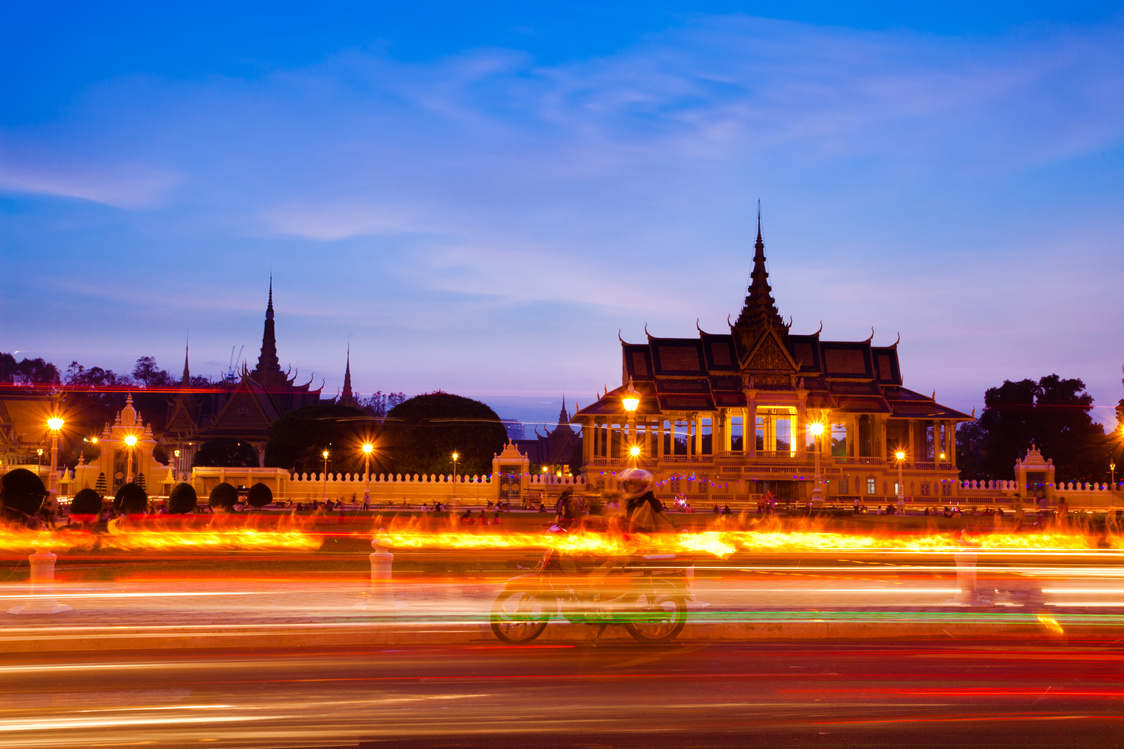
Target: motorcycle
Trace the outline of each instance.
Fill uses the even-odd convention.
[[[557,550],[549,548],[532,572],[509,579],[493,604],[490,617],[491,628],[500,641],[510,644],[526,644],[536,639],[545,629],[552,617],[575,623],[600,626],[594,643],[608,625],[623,625],[634,639],[645,644],[664,644],[672,641],[680,634],[686,622],[686,600],[693,598],[690,588],[692,565],[673,566],[675,555],[652,555],[632,557],[620,564],[603,565],[586,574],[565,569]]]

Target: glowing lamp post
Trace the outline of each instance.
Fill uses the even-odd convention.
[[[1110,497],[1112,509],[1115,510],[1115,497],[1116,493],[1115,472],[1115,463],[1110,463],[1110,477],[1111,492]]]
[[[456,452],[452,453],[453,472],[452,477],[453,481],[452,492],[452,502],[455,506],[456,500],[456,491],[457,469],[457,462],[460,455]]]
[[[58,463],[58,440],[59,432],[64,424],[64,420],[57,415],[48,419],[47,423],[52,435],[52,440],[50,470],[50,476],[48,490],[51,494],[57,496],[58,490],[57,461]]]
[[[180,450],[176,449],[174,452],[174,480],[178,481],[181,473],[180,466]]]
[[[328,467],[328,460],[330,455],[329,451],[325,449],[322,453],[324,463],[323,474],[323,492],[322,499],[327,500],[327,485],[328,477],[327,473]]]
[[[903,485],[902,463],[906,456],[904,451],[898,450],[895,454],[897,461],[898,470],[897,493],[897,500],[904,500]]]
[[[628,438],[630,442],[634,440],[635,422],[635,415],[639,405],[641,397],[638,391],[635,391],[631,377],[626,388],[621,397],[621,403],[628,416]],[[637,457],[632,453],[630,447],[630,454],[633,458]]]
[[[812,502],[815,507],[823,504],[823,494],[821,484],[821,462],[820,453],[822,445],[822,435],[824,430],[824,426],[822,422],[814,422],[809,426],[814,438],[814,487],[812,493]]]
[[[133,434],[129,434],[124,439],[127,449],[126,483],[131,483],[134,481],[132,456],[133,450],[137,443],[137,437]]]
[[[369,486],[370,475],[369,472],[369,461],[374,448],[373,444],[368,442],[362,445],[362,450],[364,454],[365,465],[364,482],[365,480],[364,502],[368,504],[370,499]]]

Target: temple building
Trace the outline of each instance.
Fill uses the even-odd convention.
[[[854,342],[820,340],[821,329],[809,335],[795,335],[781,318],[770,290],[759,217],[751,281],[740,315],[725,334],[700,331],[697,338],[657,338],[648,334],[646,343],[622,341],[622,385],[572,416],[582,430],[583,472],[590,487],[612,490],[612,473],[632,463],[653,471],[659,483],[657,494],[667,499],[682,494],[699,503],[754,503],[771,496],[782,502],[812,502],[814,488],[828,502],[888,503],[903,495],[916,502],[946,500],[956,494],[955,426],[971,417],[903,387],[897,345],[874,346],[871,339]],[[639,398],[633,412],[625,410],[625,394]]]
[[[244,363],[237,380],[203,394],[193,394],[190,389],[190,376],[185,356],[183,393],[170,404],[170,412],[164,432],[164,442],[179,452],[182,466],[191,467],[194,453],[203,441],[225,438],[248,443],[255,451],[260,465],[264,465],[264,454],[270,426],[284,414],[301,407],[321,403],[321,388],[311,389],[312,380],[303,384],[295,384],[296,376],[280,368],[276,344],[272,282],[271,278],[260,355],[255,368],[251,371]]]
[[[571,474],[571,467],[574,461],[575,454],[580,448],[580,438],[570,424],[571,420],[563,397],[559,418],[554,429],[544,429],[545,435],[539,434],[537,426],[535,430],[535,439],[513,439],[514,444],[536,468],[537,472],[545,473],[559,477]]]

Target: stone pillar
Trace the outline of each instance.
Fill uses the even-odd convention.
[[[916,462],[918,453],[917,448],[917,444],[915,432],[915,419],[908,419],[908,445],[906,459],[911,463]]]
[[[593,431],[589,419],[584,419],[581,426],[582,434],[582,450],[583,466],[590,465],[592,460],[594,447],[593,442]]]
[[[657,445],[656,450],[657,460],[661,462],[664,457],[665,453],[664,445],[665,441],[664,436],[664,418],[661,413],[658,420],[657,431]]]
[[[751,392],[748,397],[748,407],[746,410],[746,415],[743,419],[743,445],[746,457],[753,459],[757,458],[756,445],[756,402],[755,393]]]
[[[883,460],[888,460],[889,456],[887,438],[887,417],[883,415],[878,416],[879,422],[879,437],[880,441],[879,450]]]

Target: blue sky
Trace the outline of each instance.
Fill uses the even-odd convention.
[[[695,324],[717,333],[738,313],[750,271],[757,199],[761,200],[771,280],[780,311],[800,333],[823,326],[823,339],[900,342],[905,385],[964,411],[981,406],[986,387],[1054,373],[1085,380],[1105,422],[1121,396],[1124,238],[1124,9],[1113,3],[897,4],[645,2],[546,9],[525,3],[302,4],[23,4],[6,9],[0,46],[0,248],[4,260],[0,350],[127,371],[142,354],[177,372],[190,336],[193,373],[218,375],[241,347],[252,366],[257,357],[269,274],[273,271],[280,359],[335,394],[349,343],[355,389],[415,393],[441,389],[482,399],[506,417],[554,421],[563,391],[571,408],[620,381],[618,329],[625,340],[696,335]]]

